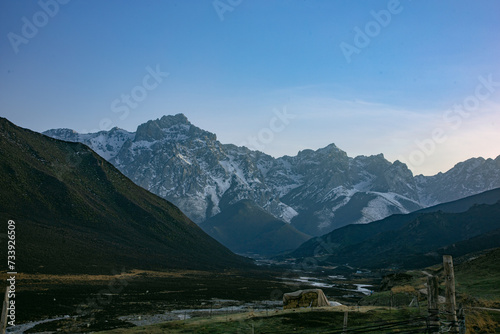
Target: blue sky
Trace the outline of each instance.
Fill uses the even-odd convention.
[[[292,155],[305,148],[315,149],[334,143],[351,156],[383,153],[388,160],[402,160],[416,173],[430,175],[449,169],[456,163],[472,157],[495,157],[500,154],[500,2],[495,0],[478,1],[307,1],[234,0],[146,1],[49,0],[33,1],[3,0],[0,4],[0,114],[18,125],[38,131],[63,127],[86,133],[115,126],[132,131],[141,123],[169,114],[184,113],[193,124],[215,133],[223,143],[245,144],[275,156]],[[291,115],[284,121],[276,117],[277,113]],[[157,82],[150,74],[156,71],[162,73]]]

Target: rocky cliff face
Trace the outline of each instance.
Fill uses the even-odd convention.
[[[134,139],[126,142],[116,156],[110,160],[113,164],[136,183],[154,193],[175,203],[195,221],[199,223],[220,212],[222,208],[243,199],[251,199],[277,217],[283,217],[289,208],[275,197],[270,187],[266,185],[262,174],[254,161],[257,154],[246,149],[230,145],[222,145],[216,138],[215,134],[203,130],[191,124],[184,115],[175,115],[162,118],[139,126]],[[267,155],[265,159],[273,159]]]
[[[446,173],[430,177],[416,176],[400,161],[389,163],[383,155],[350,157],[333,144],[318,150],[303,150],[293,157],[287,156],[275,158],[260,152],[237,146],[221,144],[214,134],[192,125],[184,115],[178,114],[147,122],[139,126],[135,134],[115,128],[109,131],[82,135],[66,129],[50,130],[44,134],[60,139],[85,143],[113,164],[138,185],[172,202],[183,210],[195,222],[200,223],[220,212],[230,205],[244,199],[251,200],[276,217],[292,224],[300,231],[313,235],[320,235],[350,223],[367,223],[395,213],[406,213],[426,206],[467,196],[500,186],[500,157],[495,160],[472,159],[458,165]]]

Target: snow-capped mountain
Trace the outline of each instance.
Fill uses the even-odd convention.
[[[473,158],[457,164],[451,169],[444,173],[439,173],[433,176],[427,176],[419,175],[415,177],[416,182],[418,186],[418,190],[421,203],[426,206],[430,206],[463,198],[488,190],[500,187],[500,155],[495,159]]]
[[[292,224],[299,230],[311,235],[320,235],[351,223],[367,223],[395,213],[406,213],[427,206],[467,196],[500,186],[500,157],[495,160],[472,159],[462,163],[446,173],[430,177],[413,175],[406,165],[398,161],[391,163],[381,155],[350,157],[333,144],[318,150],[305,150],[292,157],[288,156],[274,158],[261,152],[229,144],[221,144],[214,134],[196,127],[182,114],[168,116],[140,125],[134,134],[117,128],[92,134],[79,134],[67,129],[49,130],[43,134],[59,139],[84,143],[108,160],[138,185],[174,203],[194,221],[200,223],[220,212],[225,208],[243,199],[251,200],[276,217]]]
[[[131,140],[135,137],[135,133],[131,133],[125,130],[116,127],[108,131],[101,131],[96,133],[84,134],[80,134],[70,129],[55,129],[46,131],[42,134],[58,139],[66,141],[83,143],[90,147],[97,153],[108,161],[116,156],[126,141]]]

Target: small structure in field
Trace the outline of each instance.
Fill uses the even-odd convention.
[[[305,290],[299,290],[294,292],[288,293],[283,294],[283,308],[288,309],[304,307],[315,307],[330,306],[329,302],[324,293],[321,289],[309,289]]]

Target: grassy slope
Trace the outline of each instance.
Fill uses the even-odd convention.
[[[334,307],[320,308],[311,310],[311,308],[270,312],[234,314],[200,319],[190,319],[186,321],[176,321],[163,324],[102,332],[108,334],[126,334],[141,333],[145,334],[168,333],[205,333],[283,333],[318,333],[341,332],[343,327],[344,311],[349,311],[348,322],[348,329],[353,330],[363,328],[367,326],[380,325],[413,319],[420,316],[419,312],[405,310],[391,311],[386,309],[358,308]],[[360,332],[379,333],[387,333],[387,328],[377,330],[376,326]],[[409,323],[406,327],[411,326]]]
[[[455,265],[456,298],[457,304],[461,304],[465,307],[466,325],[469,333],[500,333],[500,248],[485,252],[480,255],[454,259]],[[441,265],[436,265],[423,271],[419,270],[404,272],[392,273],[384,278],[380,287],[381,291],[366,297],[361,301],[361,305],[370,305],[387,306],[392,304],[396,307],[407,307],[412,299],[418,295],[421,308],[425,310],[427,303],[426,294],[421,292],[426,290],[427,274],[437,275],[440,286],[440,296],[444,296],[444,279]]]
[[[488,253],[481,255],[473,260],[462,263],[455,268],[455,272],[457,285],[457,291],[477,298],[483,298],[489,300],[494,300],[500,303],[500,247]]]
[[[3,231],[7,231],[7,219],[16,220],[17,248],[17,271],[26,272],[68,273],[73,272],[99,272],[110,273],[112,268],[120,271],[121,267],[151,269],[182,268],[188,269],[203,268],[203,269],[247,266],[246,260],[235,255],[207,235],[184,215],[177,207],[137,186],[111,165],[83,144],[59,141],[16,126],[4,119],[0,119],[0,216]],[[0,257],[5,258],[6,247],[0,247]]]
[[[495,304],[500,305],[500,247],[492,250],[482,252],[476,255],[470,255],[459,258],[454,258],[454,268],[456,285],[457,301],[462,301],[466,303],[472,302],[471,306],[486,306]],[[415,293],[419,290],[426,290],[427,275],[437,275],[441,286],[440,295],[444,295],[444,281],[442,264],[420,270],[415,270],[404,272],[395,272],[387,274],[383,279],[379,287],[380,291],[374,295],[363,298],[363,305],[389,305],[390,291],[396,292],[398,290],[408,294],[408,292]],[[420,297],[425,298],[425,293]],[[401,288],[406,286],[406,290]]]

